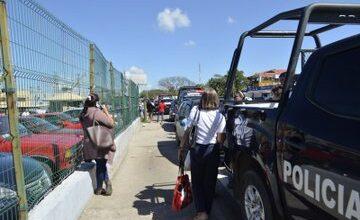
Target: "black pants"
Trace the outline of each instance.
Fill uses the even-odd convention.
[[[103,184],[103,182],[109,180],[108,171],[106,166],[107,160],[105,159],[95,159],[96,163],[96,172],[97,188],[102,188]]]
[[[219,153],[219,145],[201,145],[197,144],[195,148],[191,148],[191,175],[192,187],[195,205],[197,212],[205,212],[208,214],[210,214],[216,186],[218,170],[219,162],[220,158]]]

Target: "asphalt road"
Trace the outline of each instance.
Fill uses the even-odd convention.
[[[162,125],[158,123],[153,122],[145,124],[132,140],[127,157],[119,170],[114,174],[113,181],[113,195],[110,197],[98,196],[94,196],[85,209],[80,218],[84,220],[95,219],[174,219],[192,219],[195,213],[193,204],[178,213],[171,210],[173,190],[178,172],[177,161],[177,146],[175,141],[174,128],[172,124],[167,122]],[[229,199],[227,192],[221,185],[219,180],[216,198],[211,216],[211,219],[239,219],[239,215],[238,208],[233,204],[233,200]]]

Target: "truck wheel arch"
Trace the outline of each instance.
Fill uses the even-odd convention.
[[[266,176],[266,175],[261,167],[261,165],[253,158],[246,153],[241,153],[236,157],[235,161],[234,174],[235,185],[234,192],[237,198],[239,195],[239,187],[237,187],[241,181],[242,176],[246,171],[251,170],[255,171],[259,176],[267,187],[266,186],[266,190],[270,198],[272,204],[271,204],[274,214],[277,215],[277,214],[274,213],[279,212],[276,206],[274,201],[275,201],[274,197],[269,181]]]

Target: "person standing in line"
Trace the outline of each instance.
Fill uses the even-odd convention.
[[[153,119],[153,117],[154,107],[155,109],[154,105],[150,99],[148,99],[147,102],[147,114],[148,112],[150,123]]]
[[[199,106],[194,106],[191,111],[188,119],[190,124],[194,123],[196,129],[195,146],[190,149],[191,177],[194,200],[197,213],[193,220],[206,220],[210,216],[217,180],[218,168],[220,161],[220,147],[225,139],[225,128],[226,124],[225,117],[219,112],[219,99],[218,95],[214,89],[206,89],[202,96],[201,101]],[[183,158],[184,145],[186,137],[183,137],[179,151],[179,161]]]
[[[166,106],[164,100],[161,100],[158,105],[158,111],[157,118],[157,122],[159,122],[159,118],[161,115],[161,123],[163,123],[164,119],[164,115]]]
[[[245,95],[240,91],[238,92],[236,92],[234,96],[234,100],[235,104],[240,104],[244,101],[245,97]]]
[[[91,141],[86,129],[93,126],[95,120],[101,125],[106,127],[110,129],[114,129],[114,121],[111,115],[110,115],[106,106],[101,106],[99,103],[99,97],[96,93],[91,93],[85,101],[83,110],[81,113],[79,118],[81,123],[84,130],[83,156],[85,161],[96,160],[96,177],[97,187],[94,193],[97,195],[101,195],[101,194],[109,196],[112,194],[112,185],[109,178],[107,167],[107,162],[111,163],[113,156],[113,152],[115,152],[115,144],[108,148],[102,149],[97,148]],[[103,184],[105,182],[106,187],[107,188],[103,189]]]

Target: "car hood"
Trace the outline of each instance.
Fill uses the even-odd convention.
[[[61,128],[63,129],[55,130],[48,133],[55,134],[68,134],[83,135],[83,130],[81,129],[73,129]]]
[[[25,144],[39,145],[43,145],[50,144],[50,145],[55,144],[59,146],[71,147],[76,144],[82,141],[82,136],[77,135],[73,134],[33,134],[31,135],[25,136],[21,138],[21,142]]]

